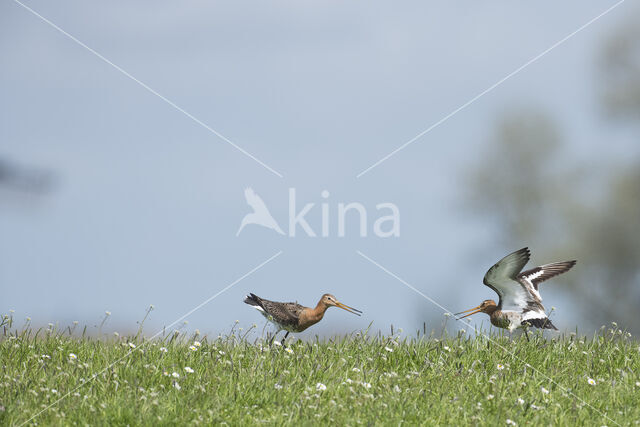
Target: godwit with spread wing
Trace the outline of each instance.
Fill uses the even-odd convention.
[[[290,332],[301,332],[320,321],[328,308],[333,306],[341,308],[360,317],[361,311],[346,305],[338,301],[335,296],[328,294],[323,295],[315,308],[309,308],[293,302],[276,302],[267,300],[250,293],[244,300],[245,303],[251,305],[256,309],[270,321],[274,323],[278,328],[274,336],[283,329],[287,331],[282,341],[283,344]]]
[[[544,265],[522,272],[521,271],[530,259],[530,251],[526,247],[506,256],[488,270],[483,280],[484,284],[494,290],[499,296],[498,305],[492,300],[486,300],[476,307],[456,314],[468,313],[463,318],[479,312],[488,314],[493,325],[502,328],[507,329],[511,332],[517,328],[523,328],[532,327],[557,330],[546,314],[538,288],[539,283],[568,271],[576,264],[575,260],[563,262],[558,262]]]

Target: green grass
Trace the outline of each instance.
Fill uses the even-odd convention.
[[[237,330],[219,338],[176,335],[149,342],[133,337],[115,337],[101,340],[65,330],[13,330],[5,318],[0,343],[0,425],[22,424],[41,411],[31,422],[36,424],[127,425],[226,423],[230,425],[281,424],[307,425],[320,423],[398,425],[506,425],[508,419],[520,425],[634,425],[640,421],[640,343],[613,327],[589,339],[573,335],[551,339],[536,335],[529,341],[494,335],[490,341],[482,337],[455,336],[406,338],[401,335],[368,336],[365,332],[326,341],[307,342],[297,341],[288,347],[266,346],[244,339]],[[496,346],[496,342],[515,354],[515,358]],[[189,349],[197,339],[201,345]]]

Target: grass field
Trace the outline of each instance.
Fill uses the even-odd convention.
[[[0,425],[32,424],[127,425],[225,423],[230,425],[338,423],[342,424],[413,425],[634,425],[640,423],[640,343],[614,327],[602,329],[598,335],[589,338],[571,335],[551,339],[532,335],[530,343],[522,337],[513,340],[493,333],[491,340],[461,333],[456,336],[370,336],[363,332],[331,340],[268,346],[244,339],[239,330],[215,339],[177,334],[150,342],[134,337],[113,337],[101,340],[82,336],[81,331],[45,329],[39,331],[12,328],[10,318],[4,318],[0,347]]]

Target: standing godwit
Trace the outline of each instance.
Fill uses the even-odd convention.
[[[483,280],[484,284],[494,290],[499,296],[499,304],[492,300],[486,300],[476,307],[456,314],[468,313],[463,318],[479,312],[488,314],[493,325],[502,328],[507,329],[511,332],[519,327],[525,328],[532,327],[557,330],[545,313],[538,287],[539,283],[570,270],[576,264],[576,260],[547,264],[522,272],[521,271],[530,259],[530,251],[526,247],[506,256],[488,270]]]
[[[328,294],[324,294],[319,301],[315,308],[309,308],[293,302],[276,302],[267,300],[250,293],[244,300],[245,303],[250,305],[256,309],[270,321],[274,323],[278,328],[274,336],[283,329],[287,331],[282,341],[283,344],[290,332],[301,332],[322,320],[325,312],[329,307],[336,306],[356,315],[360,316],[361,311],[346,305],[338,301],[335,296]]]

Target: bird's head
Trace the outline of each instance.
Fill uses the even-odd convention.
[[[478,306],[465,311],[460,312],[455,314],[456,315],[468,313],[458,319],[461,319],[477,313],[482,312],[491,315],[497,308],[497,303],[493,300],[489,299],[485,300]]]
[[[361,311],[346,305],[338,301],[334,295],[326,293],[322,296],[319,304],[325,305],[323,306],[328,307],[334,306],[341,308],[351,313],[355,314],[359,316],[363,312]]]

